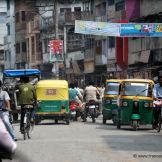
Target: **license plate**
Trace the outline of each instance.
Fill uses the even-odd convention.
[[[71,114],[74,115],[76,114],[76,111],[72,111]]]
[[[90,109],[94,109],[95,107],[95,105],[93,105],[89,106]]]

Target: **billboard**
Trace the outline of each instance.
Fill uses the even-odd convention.
[[[61,40],[52,40],[49,42],[50,52],[50,60],[51,62],[62,61],[64,60],[63,53],[63,41]]]
[[[121,37],[162,37],[162,23],[117,23],[101,22],[87,21],[75,20],[75,33],[85,34],[94,35],[110,36]]]
[[[162,37],[162,24],[160,23],[140,23],[142,24],[136,23],[128,23],[126,24],[121,24],[120,31],[120,36],[123,37],[121,36],[130,37]]]
[[[96,35],[113,36],[120,36],[119,30],[120,28],[120,24],[118,23],[113,23],[101,22],[87,21],[75,20],[75,33],[88,34]]]

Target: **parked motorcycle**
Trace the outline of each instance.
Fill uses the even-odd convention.
[[[84,116],[83,114],[82,118],[85,123],[87,121],[87,117],[90,117],[91,118],[93,123],[95,123],[96,119],[99,115],[100,114],[99,107],[99,103],[98,103],[94,100],[90,100],[89,102],[85,104]]]

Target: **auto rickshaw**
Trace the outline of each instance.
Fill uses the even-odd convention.
[[[121,82],[120,90],[120,94],[118,100],[118,113],[117,128],[120,129],[121,125],[131,125],[135,131],[141,125],[152,124],[153,120],[153,92],[152,94],[154,83],[152,80],[140,79],[127,79]]]
[[[37,99],[38,103],[38,107],[36,113],[36,123],[38,123],[43,119],[54,119],[56,124],[57,122],[58,124],[58,120],[64,120],[66,123],[68,125],[70,121],[69,114],[70,113],[69,106],[69,97],[68,86],[68,82],[64,80],[42,80],[37,83],[36,90]]]
[[[19,84],[21,84],[20,78],[23,76],[28,76],[31,84],[35,85],[35,83],[39,80],[41,76],[41,72],[37,69],[19,69],[17,70],[4,70],[3,73],[3,87],[8,93],[11,99],[10,101],[12,112],[13,120],[18,120],[18,115],[20,111],[20,106],[18,101],[19,91],[18,93],[18,88]]]
[[[102,112],[103,116],[103,124],[106,124],[106,120],[111,120],[112,118],[113,123],[116,124],[117,116],[117,111],[118,107],[117,104],[117,100],[119,93],[119,87],[122,80],[114,79],[110,79],[112,80],[106,80],[106,86],[104,95],[103,108]]]

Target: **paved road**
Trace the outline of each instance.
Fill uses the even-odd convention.
[[[125,127],[118,131],[115,126],[110,123],[106,125],[102,125],[101,120],[102,119],[98,119],[96,124],[92,124],[89,120],[87,123],[79,122],[74,122],[69,125],[59,124],[53,124],[52,121],[45,122],[40,125],[36,126],[34,132],[32,139],[26,141],[22,140],[22,135],[18,131],[18,126],[16,123],[15,128],[17,132],[18,142],[18,149],[14,158],[12,161],[15,162],[110,162],[134,162],[145,161],[162,162],[162,133],[156,133],[156,131],[148,129],[141,129],[137,131],[132,131],[129,127]],[[8,162],[8,159],[3,161]]]

